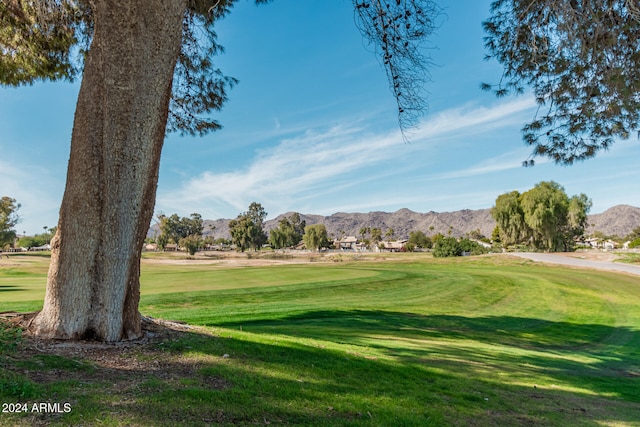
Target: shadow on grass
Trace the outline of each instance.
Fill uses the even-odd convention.
[[[88,377],[81,371],[67,369],[66,387],[57,379],[34,376],[32,380],[42,383],[43,393],[33,399],[51,399],[51,395],[73,402],[74,412],[53,418],[48,414],[32,415],[28,421],[46,421],[53,425],[98,425],[97,421],[117,425],[237,425],[262,424],[323,425],[510,425],[595,425],[599,422],[633,423],[640,418],[637,378],[632,378],[629,369],[638,367],[638,333],[630,329],[505,317],[424,316],[384,311],[319,311],[272,321],[243,323],[241,333],[237,324],[227,324],[214,335],[190,331],[155,344],[144,352],[132,353],[130,362],[118,367],[99,368]],[[549,378],[565,388],[530,386],[537,376]],[[511,379],[529,377],[529,382]]]
[[[220,326],[243,329],[250,332],[276,334],[354,345],[373,349],[404,363],[443,363],[455,366],[458,372],[466,369],[470,375],[477,374],[478,368],[496,370],[512,367],[532,375],[543,375],[578,387],[619,397],[640,403],[640,333],[633,328],[588,324],[579,324],[506,316],[484,317],[468,317],[445,315],[424,316],[411,313],[354,310],[350,311],[321,311],[292,316],[277,320],[229,323]]]

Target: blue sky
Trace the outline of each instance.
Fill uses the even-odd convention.
[[[534,102],[527,96],[498,99],[478,89],[481,82],[497,82],[502,71],[497,63],[484,61],[482,22],[488,15],[490,0],[440,1],[446,12],[428,51],[436,65],[431,70],[432,81],[427,87],[430,108],[408,145],[402,141],[397,125],[394,101],[388,88],[384,71],[356,29],[351,0],[279,0],[257,8],[252,1],[242,0],[216,30],[227,52],[215,60],[225,73],[239,79],[223,112],[216,114],[225,129],[200,139],[168,135],[162,157],[156,212],[185,215],[196,212],[209,219],[234,217],[254,201],[261,202],[271,218],[288,211],[327,215],[338,212],[394,211],[403,207],[419,212],[490,208],[499,194],[513,190],[525,191],[542,180],[554,180],[564,186],[569,195],[585,193],[593,200],[593,214],[620,203],[639,206],[640,144],[636,139],[616,143],[609,152],[599,154],[596,158],[570,167],[558,166],[539,158],[535,168],[520,167],[531,151],[521,141],[520,127],[535,114]],[[22,205],[18,232],[37,233],[45,226],[55,226],[63,191],[78,83],[40,83],[30,87],[0,88],[0,194],[16,198]]]

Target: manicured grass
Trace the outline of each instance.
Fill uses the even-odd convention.
[[[549,426],[636,425],[640,417],[640,278],[631,275],[547,266],[505,257],[434,259],[420,255],[399,254],[386,260],[346,257],[340,263],[314,263],[232,268],[214,263],[189,265],[143,264],[141,311],[146,315],[192,324],[188,331],[115,353],[119,362],[115,368],[98,358],[90,360],[43,354],[20,358],[10,344],[19,338],[11,329],[4,329],[7,345],[0,347],[3,369],[0,378],[0,402],[70,401],[74,410],[67,414],[0,415],[0,425],[30,425],[40,421],[56,425],[245,425],[249,424],[386,425],[542,425]],[[36,297],[43,275],[38,264],[0,268],[0,286],[10,286],[20,277],[20,289],[8,288],[0,296],[0,311],[30,304],[28,296]]]
[[[44,256],[41,254],[31,254],[27,255],[15,254],[8,258],[0,258],[0,311],[17,310],[22,310],[23,303],[30,304],[33,308],[33,300],[43,300],[49,261],[49,256]],[[34,306],[41,305],[41,301]],[[17,302],[21,304],[13,304]]]

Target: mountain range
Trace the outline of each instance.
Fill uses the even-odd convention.
[[[437,233],[448,234],[450,230],[452,236],[462,236],[478,229],[485,236],[490,237],[496,224],[490,213],[490,209],[470,210],[466,209],[452,212],[434,212],[420,213],[404,208],[391,213],[378,211],[366,213],[347,213],[341,212],[326,216],[307,214],[300,214],[301,218],[308,225],[321,223],[326,225],[329,236],[337,237],[342,235],[351,236],[359,236],[360,229],[364,227],[380,228],[383,235],[391,228],[394,232],[393,237],[399,239],[408,237],[411,231],[421,230],[428,235]],[[614,235],[623,237],[627,235],[635,228],[640,226],[640,208],[628,205],[617,205],[601,213],[588,216],[588,226],[585,234],[590,235],[597,231],[609,236]],[[204,232],[205,236],[211,235],[215,238],[223,237],[229,238],[228,224],[230,219],[204,220]],[[265,230],[270,230],[278,226],[279,220],[294,213],[288,212],[265,222]]]

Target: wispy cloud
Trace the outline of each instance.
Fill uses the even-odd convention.
[[[246,209],[250,201],[260,201],[276,214],[298,209],[302,206],[319,206],[326,198],[348,199],[350,190],[367,187],[372,193],[380,184],[394,176],[424,167],[424,158],[436,159],[440,156],[453,156],[450,140],[466,133],[479,134],[513,124],[519,115],[534,105],[528,98],[486,107],[464,107],[442,112],[425,121],[413,138],[411,144],[402,144],[397,130],[381,134],[368,134],[364,124],[334,126],[328,129],[313,129],[284,140],[274,147],[259,151],[246,167],[237,171],[222,173],[207,171],[185,182],[179,190],[158,195],[158,209],[170,211],[187,206],[188,210],[200,212],[209,217],[232,216]],[[515,167],[509,156],[480,162],[473,169],[442,174],[436,178],[441,179],[487,173]],[[351,204],[360,206],[361,202],[353,199]]]
[[[468,167],[463,168],[432,175],[427,178],[430,180],[442,180],[467,178],[492,173],[500,172],[522,168],[522,161],[527,158],[528,154],[526,148],[512,151],[493,157],[487,159],[483,159],[477,163]],[[549,163],[548,158],[535,161],[539,165]]]
[[[181,190],[173,193],[159,196],[159,206],[191,206],[203,208],[208,206],[222,212],[232,208],[239,212],[246,209],[251,200],[277,200],[279,205],[289,203],[297,198],[317,192],[323,192],[340,183],[346,176],[370,166],[378,164],[391,154],[398,139],[391,136],[374,138],[360,136],[362,130],[358,128],[338,126],[322,132],[309,131],[295,138],[282,141],[276,148],[260,151],[247,167],[242,170],[225,173],[216,173],[208,171],[186,182]]]
[[[470,104],[456,108],[443,111],[424,121],[415,136],[418,139],[427,139],[443,137],[459,137],[469,134],[479,134],[510,125],[523,123],[522,118],[530,115],[531,110],[536,106],[533,99],[529,97],[522,97],[509,102],[501,103],[487,107]]]

